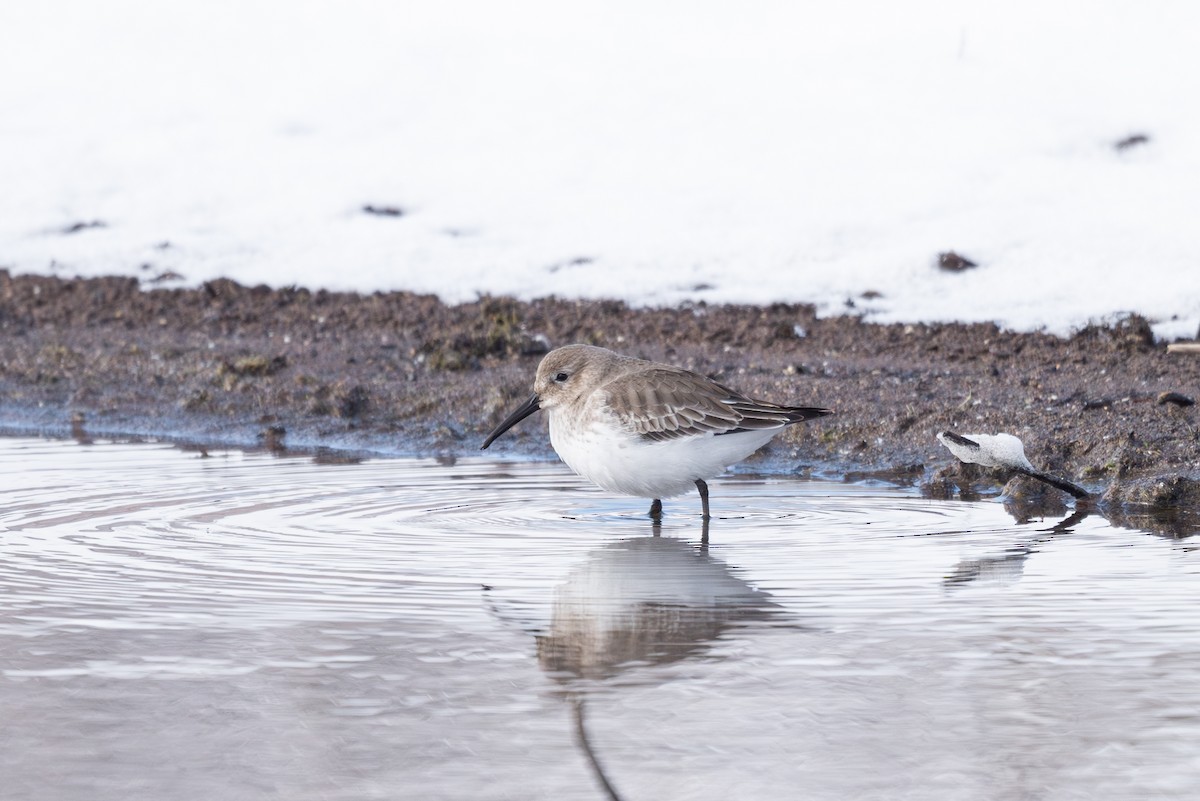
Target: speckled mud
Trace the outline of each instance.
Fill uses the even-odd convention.
[[[620,302],[544,299],[528,303],[498,297],[450,307],[432,296],[398,292],[367,295],[243,286],[222,279],[195,289],[147,289],[128,278],[77,280],[0,273],[0,428],[10,432],[141,435],[271,448],[452,456],[476,452],[485,433],[527,395],[539,357],[550,347],[580,341],[697,370],[750,394],[789,404],[830,406],[837,415],[790,429],[749,464],[757,471],[808,473],[919,484],[934,497],[997,491],[1007,477],[960,468],[934,438],[937,431],[1008,432],[1023,438],[1030,461],[1102,495],[1107,512],[1176,528],[1192,526],[1188,511],[1200,508],[1200,439],[1193,400],[1200,396],[1200,356],[1168,352],[1138,316],[1081,331],[1070,338],[1002,331],[990,324],[876,325],[850,316],[818,319],[809,305],[695,306],[638,310]],[[532,418],[492,447],[501,454],[552,457],[544,427]],[[1013,484],[1010,496],[1026,496]]]

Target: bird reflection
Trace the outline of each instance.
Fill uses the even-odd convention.
[[[1083,506],[1050,528],[1038,531],[1037,535],[1008,547],[1000,555],[961,561],[944,580],[944,585],[948,588],[982,580],[986,582],[1004,585],[1013,584],[1022,579],[1025,562],[1029,556],[1037,551],[1037,546],[1061,534],[1069,532],[1091,513],[1091,507]]]
[[[555,592],[549,628],[536,634],[538,660],[542,668],[563,685],[575,726],[575,739],[600,788],[611,801],[622,801],[585,724],[586,703],[593,681],[606,682],[633,668],[676,662],[705,652],[724,632],[750,622],[767,619],[780,611],[768,593],[755,589],[732,572],[728,566],[708,553],[706,523],[699,546],[683,539],[660,536],[658,525],[653,536],[630,537],[590,552],[583,563],[571,571]]]
[[[707,548],[669,537],[645,536],[620,541],[592,552],[584,563],[571,572],[555,594],[550,629],[537,637],[538,663],[561,680],[609,678],[633,666],[674,662],[702,652],[731,626],[768,617],[779,609],[766,594],[734,575],[724,563],[708,555]]]

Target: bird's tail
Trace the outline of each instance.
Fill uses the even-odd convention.
[[[823,416],[834,414],[833,410],[819,407],[782,407],[786,413],[788,423],[795,423]]]

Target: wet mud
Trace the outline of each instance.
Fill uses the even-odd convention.
[[[939,431],[1015,434],[1038,469],[1075,481],[1096,494],[1098,507],[1135,525],[1191,534],[1200,504],[1200,434],[1194,402],[1200,394],[1200,355],[1168,352],[1140,316],[1083,329],[1069,338],[1004,331],[991,324],[871,324],[853,316],[818,319],[811,305],[777,304],[765,307],[697,304],[665,309],[632,308],[621,302],[487,297],[462,305],[446,305],[433,296],[401,292],[361,294],[245,286],[223,279],[192,289],[146,288],[133,278],[66,279],[0,273],[0,429],[14,433],[151,436],[218,444],[341,453],[363,452],[453,457],[476,454],[486,432],[528,396],[537,361],[551,347],[579,341],[696,370],[751,395],[782,403],[827,406],[837,414],[790,428],[743,468],[759,472],[808,474],[919,485],[933,498],[997,494],[1011,476],[957,464],[934,438]],[[552,458],[545,427],[532,417],[494,444],[491,453]],[[1006,494],[1021,499],[1021,480]]]

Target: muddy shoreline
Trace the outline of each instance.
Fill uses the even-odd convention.
[[[1031,462],[1103,495],[1105,513],[1184,517],[1170,526],[1192,532],[1192,512],[1200,508],[1200,438],[1196,408],[1185,403],[1200,397],[1200,356],[1168,353],[1141,317],[1084,329],[1068,339],[1037,333],[1012,333],[988,324],[873,325],[852,317],[818,319],[811,306],[780,304],[765,307],[693,305],[668,309],[634,309],[615,301],[484,299],[452,307],[431,296],[400,292],[368,295],[244,286],[222,279],[195,289],[145,289],[133,278],[66,279],[0,273],[0,432],[93,435],[139,435],[243,447],[454,457],[475,455],[486,432],[527,396],[535,367],[546,349],[571,342],[588,343],[697,370],[752,395],[781,402],[832,407],[837,415],[792,428],[742,469],[919,484],[932,497],[998,491],[1007,477],[959,466],[934,438],[938,431],[1009,432],[1023,439]],[[507,434],[489,454],[553,459],[543,424],[534,418]]]

